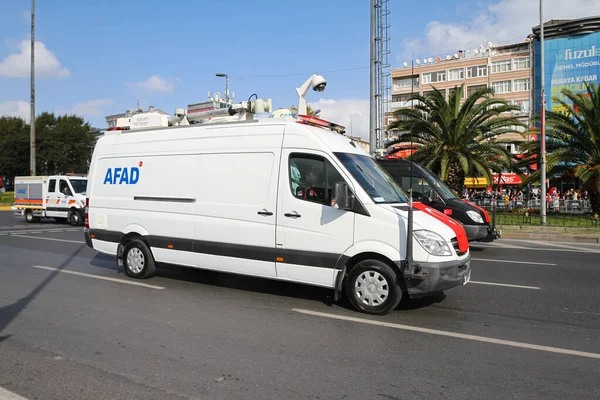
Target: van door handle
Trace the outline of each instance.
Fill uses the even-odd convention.
[[[269,216],[273,215],[273,213],[268,211],[265,209],[264,209],[260,211],[256,214],[267,216]]]
[[[300,218],[301,216],[301,215],[294,211],[295,212],[289,213],[285,213],[284,215],[285,217],[296,218]]]

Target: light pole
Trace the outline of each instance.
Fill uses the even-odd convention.
[[[546,160],[545,126],[545,79],[544,72],[545,74],[544,55],[544,32],[543,9],[543,0],[540,0],[539,4],[540,20],[540,30],[541,68],[541,148],[541,207],[540,212],[542,225],[546,224]]]
[[[35,71],[34,54],[35,38],[34,33],[35,11],[34,13],[35,5],[35,0],[32,0],[31,11],[31,67],[30,65],[31,79],[30,104],[30,176],[36,176],[36,167],[35,122]]]
[[[226,82],[225,91],[225,100],[228,101],[229,101],[229,96],[228,79],[228,74],[222,73],[217,73],[216,76],[219,77],[225,77]]]

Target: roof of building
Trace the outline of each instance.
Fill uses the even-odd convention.
[[[551,20],[544,23],[544,37],[549,39],[562,37],[600,32],[600,15],[576,19]],[[540,37],[540,24],[532,28],[533,33],[538,40]]]

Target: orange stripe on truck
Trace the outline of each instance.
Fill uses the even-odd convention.
[[[75,200],[69,200],[68,203],[70,205],[75,203],[77,201]]]
[[[43,200],[39,199],[15,199],[15,204],[42,204],[43,202]]]

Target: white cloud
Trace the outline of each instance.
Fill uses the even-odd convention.
[[[29,122],[30,110],[30,103],[23,101],[7,101],[0,104],[0,116],[20,117]]]
[[[158,75],[153,75],[144,81],[132,84],[131,86],[138,87],[150,92],[165,93],[169,94],[173,92],[175,86],[173,82]]]
[[[88,116],[86,117],[95,116],[101,116],[105,114],[101,107],[109,106],[114,104],[114,101],[109,99],[99,99],[97,100],[93,100],[83,103],[79,103],[73,106],[73,113],[82,116]]]
[[[19,53],[8,55],[5,59],[0,61],[0,76],[12,78],[17,77],[30,77],[31,44],[30,40],[23,40],[18,45]],[[69,76],[70,72],[67,68],[63,67],[54,54],[46,48],[45,44],[39,41],[35,41],[35,67],[36,77],[56,77],[61,78]]]
[[[318,101],[309,104],[313,110],[321,110],[319,117],[332,122],[342,125],[346,127],[346,135],[363,138],[368,141],[369,135],[369,100],[357,99],[341,99],[337,100],[329,99],[321,99]]]
[[[478,48],[482,44],[491,41],[499,44],[523,41],[532,31],[533,26],[539,25],[539,0],[494,0],[468,14],[468,20],[452,23],[447,23],[436,21],[429,22],[425,27],[424,38],[408,38],[402,41],[403,52],[396,60],[400,62],[409,60],[413,57],[443,55],[447,53],[453,53],[460,49]],[[579,18],[598,14],[600,9],[598,0],[571,0],[567,3],[562,0],[544,0],[544,20]]]

